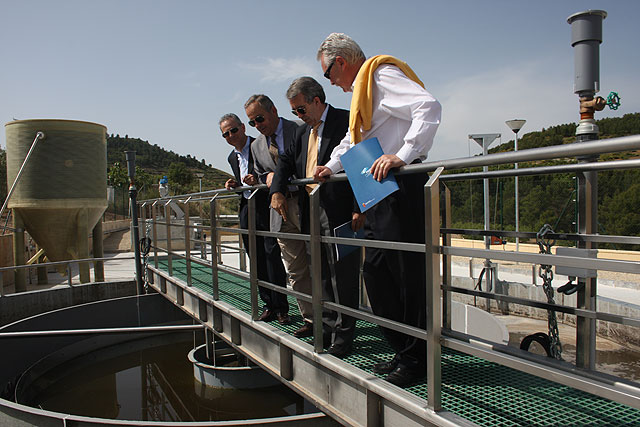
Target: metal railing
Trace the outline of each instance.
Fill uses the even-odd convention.
[[[598,320],[636,327],[640,327],[640,319],[596,311],[597,279],[588,278],[583,290],[579,291],[577,308],[484,291],[452,286],[452,256],[591,269],[636,274],[640,274],[640,264],[634,262],[566,256],[452,247],[451,238],[452,233],[530,238],[536,233],[487,230],[464,230],[451,228],[450,192],[445,185],[446,181],[556,173],[577,173],[581,188],[581,212],[592,213],[596,201],[586,192],[584,180],[597,171],[640,168],[640,160],[628,160],[599,162],[583,159],[588,156],[640,149],[640,135],[473,157],[423,163],[400,168],[395,174],[432,173],[424,188],[426,234],[424,244],[329,237],[321,235],[318,221],[320,209],[319,193],[320,183],[310,194],[310,235],[257,231],[255,214],[256,192],[265,190],[267,186],[240,187],[231,191],[217,190],[169,197],[186,205],[184,225],[157,222],[157,206],[161,199],[146,200],[143,205],[151,206],[154,264],[158,269],[158,251],[166,252],[169,276],[173,274],[172,259],[176,257],[187,260],[187,285],[191,286],[191,262],[211,267],[212,299],[219,300],[218,271],[229,271],[249,280],[251,291],[251,315],[254,320],[258,318],[258,285],[313,304],[313,323],[321,328],[323,307],[425,340],[427,348],[427,364],[428,408],[437,411],[441,409],[441,352],[443,346],[479,357],[636,407],[640,409],[640,386],[636,383],[599,373],[595,369],[595,321]],[[425,303],[427,310],[426,330],[403,324],[334,303],[321,301],[320,257],[322,244],[343,244],[424,253],[426,259],[427,295]],[[531,354],[521,350],[451,330],[451,299],[455,294],[476,296],[490,300],[576,315],[577,334],[576,365]],[[312,295],[307,295],[257,279],[255,236],[304,240],[309,243],[312,275]],[[218,237],[221,231],[248,234],[250,267],[248,274],[192,255],[187,231],[192,228],[210,231],[211,260],[218,260],[221,249]],[[250,190],[248,230],[242,230],[218,226],[217,201],[246,190]],[[583,228],[579,234],[556,233],[548,237],[575,241],[582,248],[596,247],[598,243],[640,244],[640,236],[600,236],[593,230]],[[579,163],[475,173],[443,174],[444,170],[580,157]],[[188,205],[194,202],[209,202],[210,214],[209,225],[195,227],[189,224]],[[185,254],[171,249],[171,227],[185,227]],[[167,237],[166,248],[159,248],[156,227],[159,223],[166,226]],[[314,351],[323,352],[322,334],[315,333]],[[331,177],[330,182],[347,180],[343,173]],[[311,179],[295,180],[296,186],[311,183]],[[445,208],[441,218],[441,194],[445,199]],[[170,218],[170,213],[165,203],[165,218]]]
[[[27,265],[12,266],[6,267],[0,267],[0,298],[5,296],[3,281],[4,274],[21,270],[26,270],[59,266],[65,266],[66,282],[70,288],[74,285],[73,279],[74,273],[72,265],[86,263],[92,263],[94,271],[94,278],[99,277],[102,273],[102,280],[95,280],[98,281],[104,281],[104,272],[100,273],[103,269],[102,263],[106,262],[119,261],[130,259],[135,259],[132,256],[128,257],[112,257],[76,259],[53,262],[39,263],[35,263]]]

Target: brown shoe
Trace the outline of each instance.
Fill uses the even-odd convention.
[[[272,311],[268,309],[265,309],[262,314],[258,319],[258,321],[261,321],[270,322],[274,320],[280,316],[278,314],[278,316]]]
[[[305,321],[303,325],[303,326],[296,330],[293,334],[294,337],[299,338],[313,336],[313,324],[309,322]]]
[[[291,323],[291,319],[289,315],[286,313],[277,313],[277,318],[278,322],[282,325],[287,325]]]

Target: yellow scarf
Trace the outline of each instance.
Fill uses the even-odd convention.
[[[349,124],[349,128],[351,136],[351,140],[353,144],[361,143],[361,129],[367,130],[371,129],[372,109],[372,77],[375,70],[382,64],[389,64],[397,66],[406,76],[424,88],[424,84],[420,80],[407,63],[389,55],[377,55],[365,61],[361,67],[354,81],[354,88],[351,102]]]

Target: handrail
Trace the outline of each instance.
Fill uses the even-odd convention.
[[[486,155],[427,162],[403,166],[393,172],[397,175],[434,172],[439,166],[448,170],[532,161],[547,160],[557,158],[579,157],[634,150],[640,150],[640,135],[629,136],[561,145],[520,150],[516,152],[509,152],[495,153]],[[267,189],[266,183],[253,186],[241,186],[230,190],[222,189],[186,194],[143,200],[138,203],[160,200],[183,199],[195,195],[203,196],[201,199],[194,199],[190,201],[200,201],[209,200],[212,195],[219,194],[241,193],[248,190]],[[504,176],[516,176],[533,174],[536,168],[521,168],[507,171],[495,171],[495,173],[509,173]],[[638,160],[621,161],[599,162],[597,164],[622,164],[624,168],[637,167]],[[590,169],[584,164],[579,165],[571,165],[572,169],[565,172],[582,170],[600,170],[601,166],[590,166]],[[347,180],[346,174],[338,173],[328,178],[326,182],[338,182]],[[312,178],[292,180],[291,184],[300,186],[314,183]],[[442,175],[440,179],[460,179],[454,177],[446,178],[450,175]],[[560,168],[555,166],[550,168]]]
[[[451,228],[444,219],[440,225],[439,195],[441,190],[439,182],[558,173],[596,173],[600,171],[640,168],[640,159],[595,162],[598,154],[640,149],[640,135],[479,156],[405,166],[395,171],[396,175],[434,172],[425,188],[425,219],[428,225],[424,244],[341,238],[320,235],[317,222],[320,184],[310,193],[311,234],[294,234],[255,230],[255,215],[250,215],[248,230],[217,226],[218,216],[211,220],[212,241],[202,243],[211,245],[213,255],[221,246],[213,236],[222,231],[249,236],[249,251],[255,251],[255,236],[295,239],[309,242],[311,248],[312,292],[307,295],[256,279],[254,261],[249,272],[242,272],[226,266],[177,253],[169,249],[155,248],[172,256],[212,267],[212,277],[219,271],[231,272],[251,282],[251,316],[256,319],[258,305],[256,289],[260,286],[312,303],[314,311],[314,327],[321,327],[321,313],[324,308],[380,325],[427,341],[428,397],[427,408],[436,411],[441,410],[439,353],[442,345],[480,355],[485,351],[491,352],[490,360],[538,375],[549,371],[537,367],[531,368],[531,362],[514,362],[514,355],[518,357],[525,355],[519,350],[509,354],[492,350],[472,339],[469,344],[450,332],[450,294],[458,294],[484,298],[488,301],[514,304],[535,309],[552,310],[576,316],[580,320],[589,322],[604,321],[640,328],[640,320],[629,316],[600,312],[591,305],[580,305],[573,307],[484,290],[468,289],[450,284],[451,259],[453,255],[490,260],[501,260],[636,274],[640,274],[640,266],[633,262],[560,255],[538,254],[453,247],[445,240],[452,234],[535,238],[537,233],[496,230],[472,230]],[[424,330],[331,302],[321,301],[320,272],[318,268],[321,244],[350,244],[355,246],[381,248],[422,253],[427,257],[427,328]],[[600,235],[584,231],[580,233],[555,233],[545,236],[550,239],[574,241],[582,245],[595,245],[599,243],[640,244],[640,236]],[[559,158],[578,157],[580,164],[569,159],[567,164],[483,172],[443,174],[448,170]],[[215,201],[233,193],[251,190],[254,196],[256,192],[268,190],[265,184],[254,186],[244,186],[230,190],[222,189],[174,197],[188,202],[209,201],[212,207],[211,212],[215,216]],[[637,384],[625,385],[636,396],[629,399],[618,385],[610,389],[602,384],[595,388],[604,390],[611,398],[640,408],[640,388]],[[571,374],[557,374],[559,382],[580,388],[588,387],[592,379],[582,382],[576,380],[571,373],[576,367],[567,368],[561,363],[552,360],[553,369],[568,370]],[[341,173],[330,177],[329,182],[346,180],[346,175]],[[310,178],[291,181],[296,185],[305,185],[313,182]],[[322,341],[314,338],[314,351],[322,352]],[[585,370],[587,376],[596,374],[595,369],[576,364]],[[252,196],[249,200],[250,213],[255,201]],[[443,277],[440,276],[440,263],[443,259]],[[315,337],[322,337],[321,331],[314,331]],[[217,288],[214,288],[214,300],[218,299]],[[167,228],[173,225],[165,221]],[[443,298],[440,304],[440,291]]]

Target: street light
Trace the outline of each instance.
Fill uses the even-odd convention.
[[[495,265],[487,258],[484,263],[482,271],[480,275],[480,281],[484,275],[486,282],[486,290],[491,291],[497,280],[497,277]],[[483,156],[488,155],[488,148],[497,138],[501,138],[501,133],[494,133],[492,134],[469,134],[468,138],[473,140],[481,146],[483,150]],[[483,178],[484,202],[484,230],[488,231],[490,227],[489,190],[489,182],[488,178]],[[486,235],[484,239],[485,241],[485,249],[489,250],[491,242],[490,240],[490,236]],[[490,300],[487,298],[486,307],[487,311],[490,311]],[[483,171],[488,173],[488,166],[483,166]]]
[[[203,178],[205,174],[203,173],[195,173],[196,176],[199,180],[199,192],[202,192],[202,178]]]
[[[513,119],[505,122],[510,129],[515,133],[515,138],[514,151],[518,152],[518,134],[519,130],[523,127],[527,120],[521,119]],[[519,231],[519,207],[518,184],[518,177],[516,174],[515,179],[515,230],[517,234]],[[519,252],[519,237],[516,237],[516,251]],[[515,169],[518,169],[518,162],[514,163]]]

